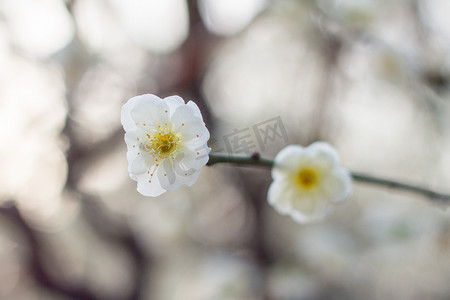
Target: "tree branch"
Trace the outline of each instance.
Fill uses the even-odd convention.
[[[103,299],[89,289],[85,282],[69,282],[57,277],[53,276],[50,273],[44,261],[44,257],[51,257],[49,253],[48,245],[46,245],[38,232],[28,225],[13,202],[9,202],[0,207],[0,216],[10,220],[13,225],[17,228],[24,238],[25,245],[21,245],[27,250],[25,258],[26,266],[29,273],[39,286],[47,289],[65,298],[70,299],[101,300]]]
[[[209,156],[209,160],[207,164],[209,166],[220,163],[227,163],[240,165],[253,166],[260,166],[272,168],[275,161],[272,160],[261,158],[259,154],[255,153],[250,156],[230,156],[226,154],[210,153]]]
[[[440,193],[421,187],[396,181],[376,177],[356,172],[351,172],[354,181],[358,181],[360,182],[402,190],[422,195],[436,202],[441,202],[446,204],[450,204],[450,194],[446,194]],[[227,154],[210,153],[207,165],[210,166],[220,163],[226,163],[244,166],[259,166],[271,168],[275,165],[273,160],[261,158],[259,154],[255,153],[250,156],[231,156]]]

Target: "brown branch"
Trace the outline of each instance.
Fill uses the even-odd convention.
[[[118,146],[123,140],[123,128],[118,128],[106,139],[97,141],[94,145],[87,145],[77,142],[75,128],[76,124],[71,117],[74,110],[70,93],[67,98],[69,110],[68,115],[63,133],[69,141],[69,147],[66,153],[66,157],[68,165],[68,175],[65,188],[80,196],[83,209],[82,214],[96,234],[101,238],[116,246],[123,247],[129,255],[134,269],[133,278],[133,285],[129,293],[123,298],[128,300],[137,299],[142,299],[142,293],[145,283],[146,276],[152,264],[151,255],[140,245],[139,241],[127,223],[119,220],[118,216],[112,214],[93,196],[79,191],[78,183],[86,169],[98,158],[111,149]],[[168,85],[165,81],[158,82],[161,87],[159,92],[161,96],[175,93],[186,96],[195,101],[201,110],[206,123],[211,129],[213,125],[213,119],[208,106],[201,92],[201,84],[205,70],[204,59],[207,55],[210,48],[206,46],[213,40],[212,35],[208,32],[201,21],[196,5],[196,1],[188,1],[190,18],[190,33],[185,43],[174,53],[162,58],[171,61],[180,61],[178,68],[180,72],[171,75],[171,80]],[[68,84],[74,90],[82,77],[82,73],[78,78],[72,78]],[[146,90],[141,92],[150,92]]]
[[[234,174],[231,178],[239,189],[240,193],[245,198],[245,203],[249,206],[253,219],[251,238],[248,242],[247,246],[256,262],[263,279],[259,288],[259,297],[263,300],[269,300],[270,298],[264,280],[264,275],[272,265],[276,259],[276,254],[266,239],[267,235],[264,212],[265,206],[266,189],[261,188],[261,178],[256,178],[247,175],[245,170],[235,169]]]
[[[136,236],[127,223],[118,221],[118,217],[114,215],[97,199],[93,196],[88,194],[81,194],[82,199],[83,215],[93,230],[100,238],[125,249],[131,260],[134,269],[133,280],[133,285],[129,293],[122,299],[127,300],[143,299],[143,289],[145,285],[146,274],[149,272],[152,265],[152,261],[150,255],[141,244]],[[148,295],[145,299],[150,299]]]
[[[67,282],[60,278],[56,278],[51,275],[44,263],[43,258],[44,256],[48,256],[49,251],[48,246],[44,244],[39,232],[30,227],[24,219],[15,205],[11,202],[0,208],[0,215],[8,220],[18,229],[25,239],[27,245],[23,245],[21,246],[28,249],[25,260],[27,263],[26,267],[29,273],[39,286],[43,287],[55,293],[68,298],[78,300],[82,299],[89,300],[96,300],[101,298],[94,294],[85,284],[79,283]]]
[[[356,172],[350,172],[353,180],[374,185],[382,186],[414,193],[428,198],[432,201],[438,204],[450,204],[450,194],[441,193],[422,187],[397,181],[387,179],[364,174]],[[221,163],[233,164],[243,166],[257,166],[271,168],[274,166],[274,161],[269,159],[262,158],[256,153],[251,156],[231,156],[227,154],[214,153],[210,153],[209,156],[208,166],[210,166]]]

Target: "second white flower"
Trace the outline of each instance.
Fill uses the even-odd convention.
[[[296,221],[300,223],[304,223],[322,218],[330,208],[330,204],[336,203],[347,198],[351,191],[352,182],[351,177],[348,171],[338,165],[338,157],[336,151],[329,144],[322,142],[316,142],[305,148],[297,145],[290,145],[280,151],[275,158],[275,165],[272,171],[272,176],[274,180],[269,189],[268,196],[268,201],[279,213],[289,215]]]

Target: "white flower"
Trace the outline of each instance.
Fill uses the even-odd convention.
[[[162,99],[154,95],[148,94],[131,98],[122,108],[121,115],[121,121],[125,131],[125,140],[128,150],[127,155],[129,176],[138,182],[137,191],[146,196],[157,196],[168,190],[174,190],[183,185],[191,186],[199,176],[200,170],[207,162],[210,149],[206,146],[210,135],[204,123],[199,109],[195,103],[190,101],[186,104],[180,96],[172,96]]]
[[[296,221],[300,223],[304,223],[322,218],[327,212],[332,204],[339,202],[347,198],[351,192],[352,182],[349,172],[337,165],[338,161],[338,157],[336,151],[329,144],[322,142],[316,142],[305,148],[297,145],[290,145],[279,152],[275,158],[275,164],[272,172],[273,182],[270,187],[268,193],[268,202],[280,213],[284,215],[289,215]]]

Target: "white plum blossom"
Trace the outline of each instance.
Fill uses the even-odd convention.
[[[326,215],[331,205],[340,202],[348,197],[352,188],[352,180],[349,172],[338,165],[338,156],[334,148],[324,142],[316,142],[305,148],[297,145],[290,145],[281,150],[275,158],[275,162],[272,172],[273,181],[268,192],[268,202],[280,213],[284,215],[289,215],[296,221],[300,223],[304,223],[320,219]]]
[[[128,102],[123,105],[121,113],[121,121],[125,131],[125,140],[127,148],[128,171],[131,178],[137,182],[137,191],[146,196],[158,196],[168,190],[174,190],[184,185],[191,186],[198,178],[201,168],[208,162],[210,149],[207,145],[210,136],[198,107],[194,102],[190,101],[186,104],[180,96],[171,96],[163,99],[151,94],[132,97]]]

